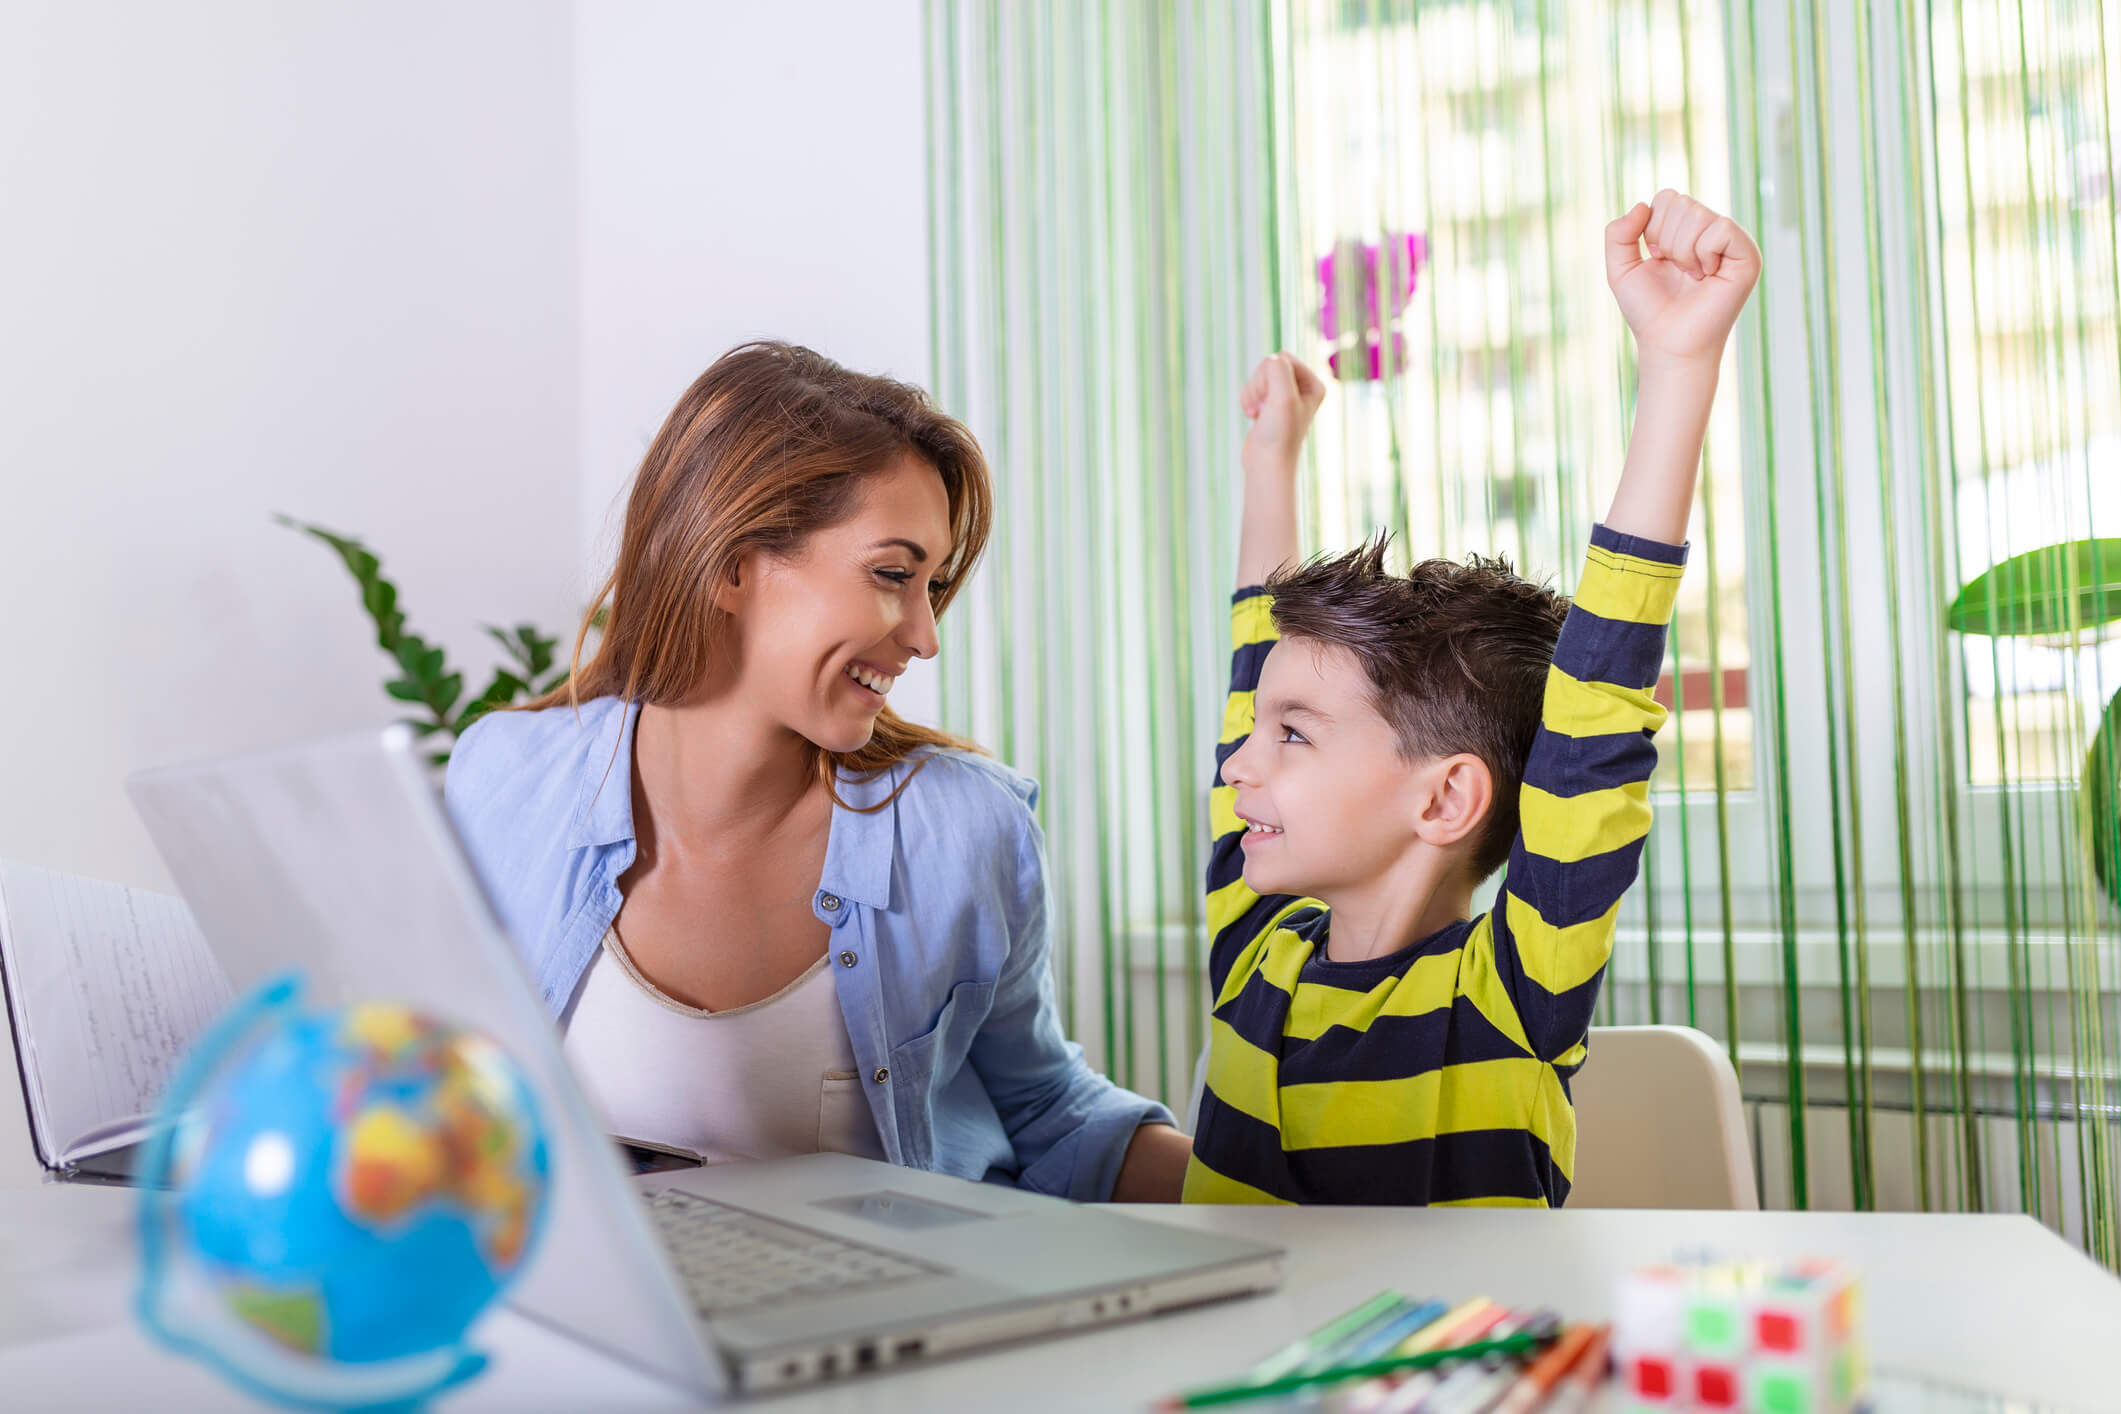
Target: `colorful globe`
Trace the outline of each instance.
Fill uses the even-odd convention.
[[[415,1404],[476,1374],[485,1362],[464,1341],[469,1327],[521,1270],[538,1236],[550,1186],[546,1139],[528,1087],[514,1061],[490,1039],[398,1005],[372,1002],[314,1015],[297,1009],[297,984],[282,980],[241,1004],[194,1052],[172,1086],[143,1171],[141,1317],[158,1338],[206,1360],[254,1391],[300,1406],[346,1409]]]

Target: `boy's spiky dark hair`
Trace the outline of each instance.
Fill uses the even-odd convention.
[[[1527,757],[1540,723],[1547,675],[1570,600],[1556,591],[1518,576],[1505,558],[1474,555],[1462,562],[1438,559],[1416,563],[1404,577],[1385,567],[1390,533],[1381,533],[1359,548],[1282,569],[1269,579],[1273,616],[1282,635],[1342,648],[1360,662],[1371,686],[1373,706],[1394,730],[1401,755],[1409,762],[1468,752],[1487,764],[1495,790],[1488,817],[1474,838],[1470,867],[1476,883],[1506,864],[1519,823],[1518,794]]]

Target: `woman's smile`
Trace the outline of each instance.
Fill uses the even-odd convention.
[[[880,703],[887,697],[899,674],[889,673],[862,662],[850,662],[843,671],[843,675],[856,685],[857,689],[866,696]]]

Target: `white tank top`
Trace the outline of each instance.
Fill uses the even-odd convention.
[[[750,1005],[720,1012],[691,1007],[662,993],[636,969],[613,929],[592,961],[567,1023],[563,1050],[615,1135],[698,1152],[711,1162],[766,1159],[825,1150],[884,1158],[825,956],[776,994]]]

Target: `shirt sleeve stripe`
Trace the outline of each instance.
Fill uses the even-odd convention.
[[[1521,836],[1515,843],[1502,889],[1532,902],[1549,922],[1564,927],[1591,921],[1606,913],[1625,893],[1637,877],[1644,840],[1638,838],[1612,852],[1566,863],[1525,852]]]
[[[1629,688],[1613,682],[1579,678],[1558,663],[1550,670],[1542,704],[1542,724],[1549,730],[1575,738],[1654,732],[1666,721],[1667,710],[1655,701],[1649,688]]]
[[[1551,994],[1563,993],[1596,978],[1609,962],[1617,920],[1618,902],[1595,919],[1563,928],[1548,923],[1531,903],[1513,894],[1504,893],[1502,899],[1508,933],[1525,976]]]
[[[1658,681],[1663,665],[1669,607],[1668,594],[1665,616],[1652,622],[1638,623],[1600,616],[1579,597],[1566,620],[1554,650],[1552,662],[1561,672],[1580,682],[1606,684],[1647,692]]]
[[[1590,545],[1592,549],[1647,562],[1654,566],[1684,566],[1688,558],[1688,548],[1685,544],[1674,545],[1613,530],[1602,523],[1593,525],[1590,536]]]
[[[1656,747],[1648,731],[1636,731],[1568,738],[1567,749],[1540,752],[1528,760],[1523,783],[1557,797],[1568,798],[1611,787],[1615,781],[1649,780],[1656,763]]]
[[[1526,852],[1565,864],[1607,854],[1647,835],[1651,821],[1648,780],[1642,779],[1562,798],[1527,783],[1520,790],[1520,826]]]

